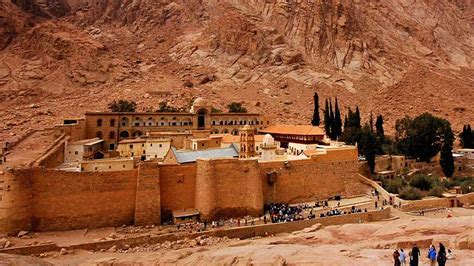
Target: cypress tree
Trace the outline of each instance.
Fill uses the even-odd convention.
[[[371,110],[369,120],[370,125],[370,129],[373,133],[374,130],[373,125],[374,127],[373,118],[373,114]]]
[[[335,139],[335,134],[336,132],[334,122],[334,114],[333,110],[332,101],[333,100],[329,99],[329,115],[330,131],[330,135],[329,135],[331,139]]]
[[[375,127],[376,125],[376,132],[377,136],[382,137],[384,136],[383,119],[382,115],[381,114],[377,116],[376,122]]]
[[[315,92],[314,97],[314,106],[313,117],[311,123],[314,126],[319,126],[320,124],[319,106],[319,97],[317,93],[318,92]]]
[[[343,126],[344,128],[345,131],[348,127],[348,117],[349,116],[345,115],[344,124]]]
[[[466,148],[474,148],[474,138],[471,128],[471,127],[468,123],[466,131],[467,133],[467,143]]]
[[[441,153],[440,164],[442,168],[443,172],[446,176],[447,177],[452,177],[452,176],[454,172],[454,161],[452,153],[452,144],[451,144],[447,141],[445,141],[441,149]]]
[[[330,136],[330,123],[329,106],[327,98],[325,101],[324,118],[324,124],[325,132],[327,136]]]
[[[355,123],[354,125],[355,127],[360,129],[361,127],[361,120],[359,108],[360,107],[356,106],[355,117]]]
[[[335,130],[334,135],[336,139],[342,135],[342,123],[340,111],[339,109],[337,97],[336,96],[335,105],[335,109],[334,126]]]
[[[376,137],[372,131],[370,130],[370,126],[366,121],[364,128],[360,129],[360,135],[358,141],[359,149],[359,153],[364,155],[368,164],[369,169],[371,173],[374,173],[375,165],[376,150],[377,148]]]

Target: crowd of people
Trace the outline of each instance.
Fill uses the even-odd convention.
[[[414,244],[412,250],[408,253],[408,257],[404,250],[402,249],[398,250],[397,248],[393,253],[394,265],[397,266],[405,266],[407,262],[407,258],[408,258],[409,266],[418,266],[421,254],[420,250],[416,244]],[[430,245],[428,250],[427,257],[429,260],[431,266],[435,266],[437,261],[439,266],[443,266],[446,265],[446,261],[449,260],[454,259],[454,255],[450,249],[446,250],[445,246],[441,243],[439,243],[439,251],[437,252],[434,245]]]
[[[361,213],[362,211],[362,209],[357,208],[354,206],[353,205],[349,211],[343,211],[336,209],[338,208],[329,211],[325,213],[321,213],[320,216],[321,217],[328,217],[332,216],[349,214],[356,213]],[[364,212],[367,212],[367,209],[364,209]]]
[[[286,204],[277,203],[273,203],[267,206],[270,217],[272,223],[289,222],[300,220],[304,220],[303,213],[303,209],[305,209],[301,206],[290,206]]]

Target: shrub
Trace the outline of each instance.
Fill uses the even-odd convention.
[[[396,194],[400,193],[400,192],[404,186],[404,181],[402,178],[398,177],[391,180],[389,180],[385,188],[388,192]]]
[[[115,100],[110,103],[109,102],[108,108],[113,112],[135,112],[137,104],[134,101],[122,100],[117,101]]]
[[[230,113],[247,113],[247,109],[241,105],[243,103],[233,102],[227,106],[229,110]]]
[[[414,176],[410,182],[410,185],[423,191],[428,191],[434,187],[435,186],[440,184],[439,178],[435,176],[430,176],[422,174],[421,174]]]
[[[399,193],[400,198],[407,200],[418,200],[424,197],[422,191],[416,188],[410,187],[406,187]]]
[[[429,190],[428,195],[431,196],[438,197],[442,197],[443,191],[444,193],[444,188],[442,186],[438,185]]]
[[[463,194],[465,194],[469,193],[474,192],[474,179],[472,177],[468,177],[460,183],[461,190]]]

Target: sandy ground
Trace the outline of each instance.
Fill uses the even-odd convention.
[[[457,208],[456,209],[432,212],[422,216],[407,214],[395,211],[400,216],[397,220],[364,224],[349,224],[338,226],[330,226],[311,232],[296,232],[263,238],[244,240],[227,240],[204,246],[175,249],[162,248],[152,252],[132,252],[128,253],[106,252],[92,252],[81,250],[76,250],[71,254],[66,255],[48,254],[48,257],[38,261],[59,265],[175,265],[250,265],[305,265],[393,265],[391,255],[398,242],[432,239],[436,243],[442,242],[454,251],[455,259],[448,261],[447,265],[474,265],[474,251],[467,249],[458,249],[461,245],[467,243],[471,245],[474,238],[474,210]],[[6,257],[0,254],[0,260],[21,262],[26,265],[31,264],[30,257]],[[427,249],[422,247],[422,265],[428,265],[426,258]],[[448,214],[453,217],[447,219]]]

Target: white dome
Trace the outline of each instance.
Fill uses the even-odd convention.
[[[265,147],[272,146],[276,143],[274,143],[274,139],[270,134],[266,134],[263,138],[262,142]]]

